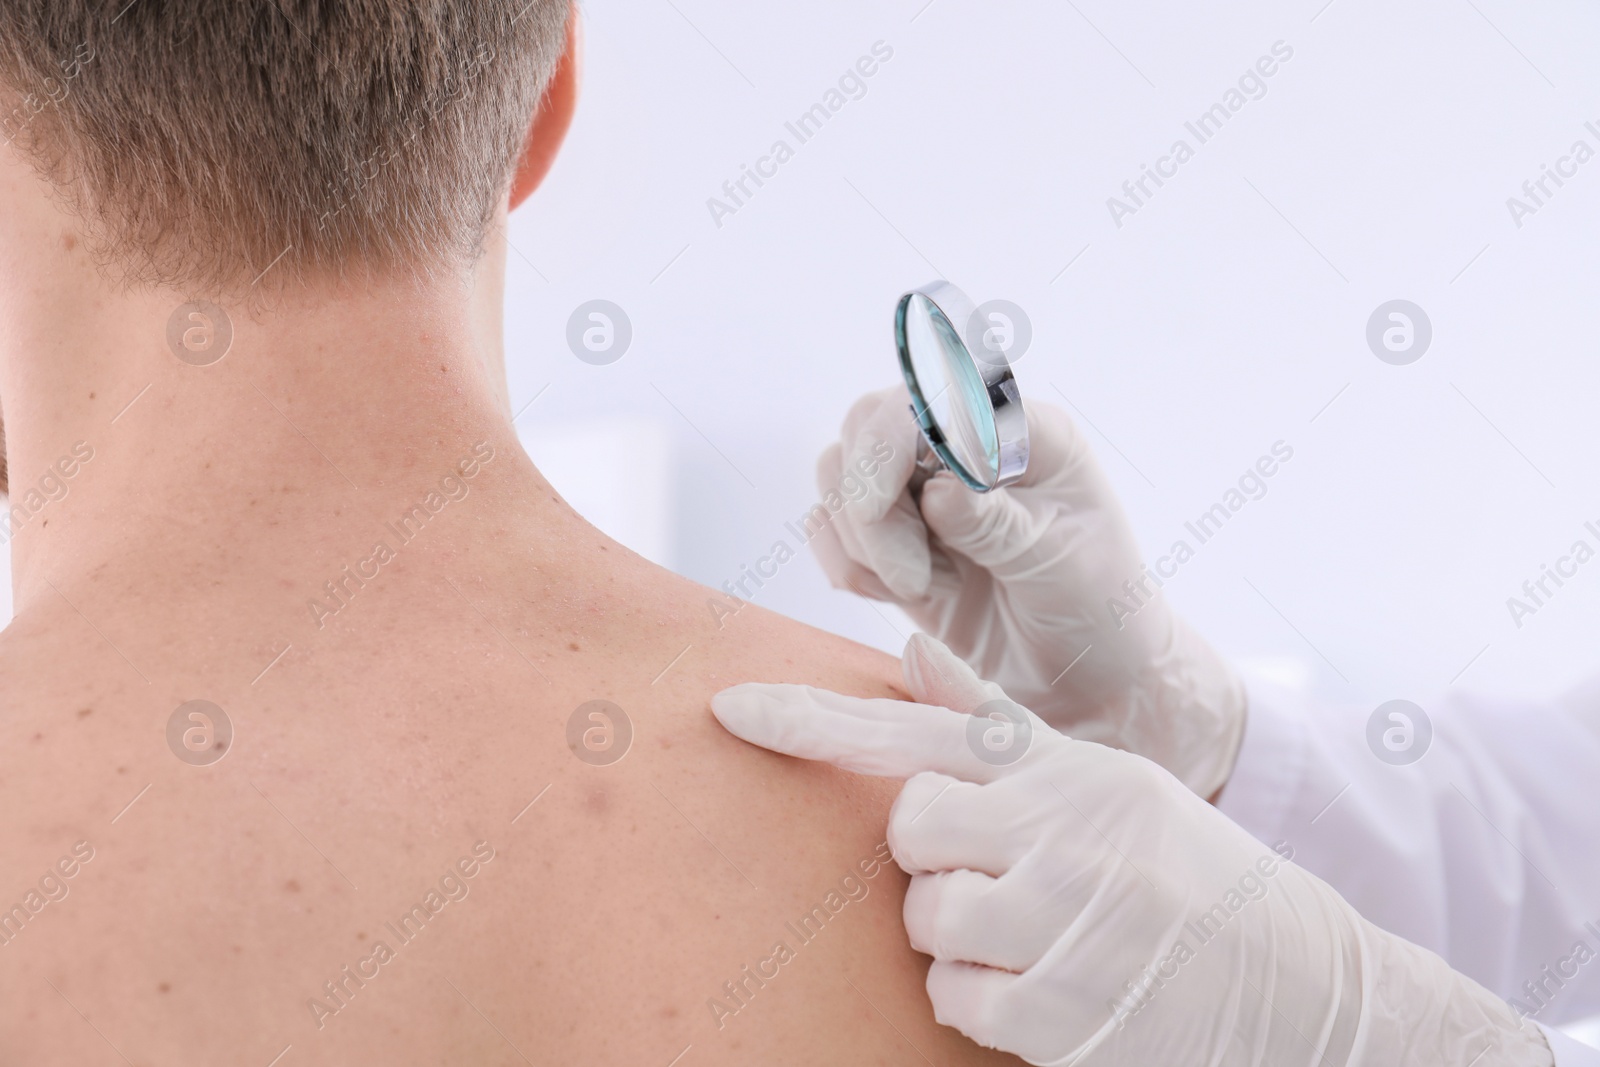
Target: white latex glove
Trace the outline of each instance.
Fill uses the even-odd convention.
[[[897,863],[913,876],[903,909],[911,946],[935,958],[926,979],[936,1018],[980,1043],[1043,1065],[1362,1067],[1549,1067],[1553,1056],[1537,1028],[1521,1029],[1510,1007],[1434,955],[1367,923],[1327,885],[1266,848],[1150,760],[1058,734],[1035,717],[1026,753],[1008,767],[983,761],[969,742],[970,711],[1005,696],[935,641],[917,634],[902,660],[907,687],[923,704],[844,696],[803,686],[748,684],[722,691],[711,702],[716,717],[735,735],[759,745],[862,773],[909,778],[892,809],[887,838]]]
[[[811,542],[833,585],[899,604],[922,627],[1052,725],[1075,736],[1138,753],[1163,765],[1202,797],[1213,796],[1227,780],[1242,739],[1246,700],[1242,682],[1209,645],[1172,612],[1145,568],[1125,515],[1086,440],[1065,412],[1035,401],[1026,405],[1031,451],[1027,472],[1018,484],[982,495],[968,490],[943,471],[923,487],[920,510],[907,488],[915,463],[918,435],[904,386],[863,397],[846,417],[841,440],[819,459],[818,480],[825,493],[854,476],[865,482],[866,495],[849,503]],[[1137,611],[1119,618],[1107,604],[1112,597]]]

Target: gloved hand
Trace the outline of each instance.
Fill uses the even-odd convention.
[[[1127,753],[1065,737],[1013,705],[1033,730],[1023,755],[1004,767],[971,729],[970,712],[1005,697],[939,643],[917,634],[902,659],[907,687],[922,704],[852,698],[803,686],[747,684],[722,691],[711,700],[715,716],[734,734],[761,746],[868,774],[909,778],[891,811],[887,837],[896,861],[912,876],[903,914],[912,947],[934,957],[926,983],[939,1022],[1037,1065],[1269,1065],[1273,1067],[1447,1067],[1549,1066],[1553,1055],[1536,1027],[1524,1029],[1506,1004],[1429,953],[1366,922],[1327,885],[1263,846],[1155,764]]]
[[[812,543],[834,586],[900,604],[917,623],[1051,724],[1073,736],[1136,752],[1161,764],[1202,797],[1211,797],[1227,781],[1242,740],[1246,701],[1242,682],[1206,642],[1174,614],[1145,569],[1128,523],[1087,442],[1065,412],[1031,400],[1026,407],[1032,457],[1019,483],[987,494],[972,493],[945,471],[923,486],[919,508],[907,488],[915,463],[918,434],[904,386],[868,395],[856,404],[845,420],[841,442],[829,448],[819,460],[818,481],[826,493],[847,474],[863,477],[867,494],[848,504]]]

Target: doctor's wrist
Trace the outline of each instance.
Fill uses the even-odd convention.
[[[1477,1067],[1553,1067],[1557,1060],[1543,1031],[1530,1020],[1521,1019],[1503,999],[1454,969],[1440,956],[1361,919],[1363,939],[1373,948],[1376,977],[1366,990],[1362,1015],[1366,1039],[1351,1064],[1393,1063],[1396,1050],[1410,1050],[1400,1062],[1435,1067],[1469,1063]]]

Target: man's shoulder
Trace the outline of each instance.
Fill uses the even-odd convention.
[[[683,631],[696,633],[711,674],[724,685],[758,681],[818,685],[861,696],[887,696],[906,699],[897,658],[879,650],[767,609],[752,599],[745,599],[678,578],[674,598],[680,610],[688,613],[694,624]]]

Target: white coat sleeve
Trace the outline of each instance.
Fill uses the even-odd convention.
[[[1522,1015],[1548,1027],[1600,1013],[1600,714],[1600,689],[1541,704],[1508,704],[1449,698],[1424,706],[1433,734],[1421,759],[1401,767],[1379,760],[1367,741],[1371,708],[1308,707],[1305,700],[1254,683],[1245,735],[1236,769],[1218,801],[1219,809],[1271,847],[1287,846],[1296,862],[1333,886],[1371,922],[1441,955],[1456,969],[1507,1000]]]

